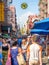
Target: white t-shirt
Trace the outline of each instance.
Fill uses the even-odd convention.
[[[38,44],[31,44],[30,47],[30,60],[29,58],[30,62],[32,60],[39,60],[39,52],[40,48]]]
[[[22,43],[22,49],[25,50],[26,50],[29,43],[28,41],[26,44],[27,45],[23,45]]]

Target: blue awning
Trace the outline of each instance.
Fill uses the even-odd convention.
[[[40,29],[49,30],[49,18],[47,18],[38,22],[35,22],[34,25],[33,29]]]
[[[48,35],[49,34],[49,30],[45,30],[39,29],[33,29],[29,31],[31,32],[29,33],[33,34],[37,34],[44,35]]]

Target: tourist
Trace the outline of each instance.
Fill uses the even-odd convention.
[[[3,58],[3,65],[5,65],[6,61],[7,60],[10,49],[10,45],[7,43],[5,38],[1,41],[3,42],[2,46],[2,50]]]
[[[28,47],[27,52],[27,57],[26,61],[30,62],[29,63],[29,65],[35,65],[33,64],[38,65],[42,65],[42,47],[38,44],[37,40],[37,36],[39,35],[34,34],[32,37],[32,44]]]

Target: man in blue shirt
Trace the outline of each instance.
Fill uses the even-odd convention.
[[[22,39],[20,35],[18,35],[18,41],[17,39],[18,45],[18,47],[21,47],[22,41]]]
[[[19,37],[17,41],[18,43],[18,47],[21,47],[22,41],[21,37],[20,39]]]

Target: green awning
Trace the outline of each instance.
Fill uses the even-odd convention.
[[[7,34],[5,34],[4,33],[3,38],[9,38],[11,37]]]

